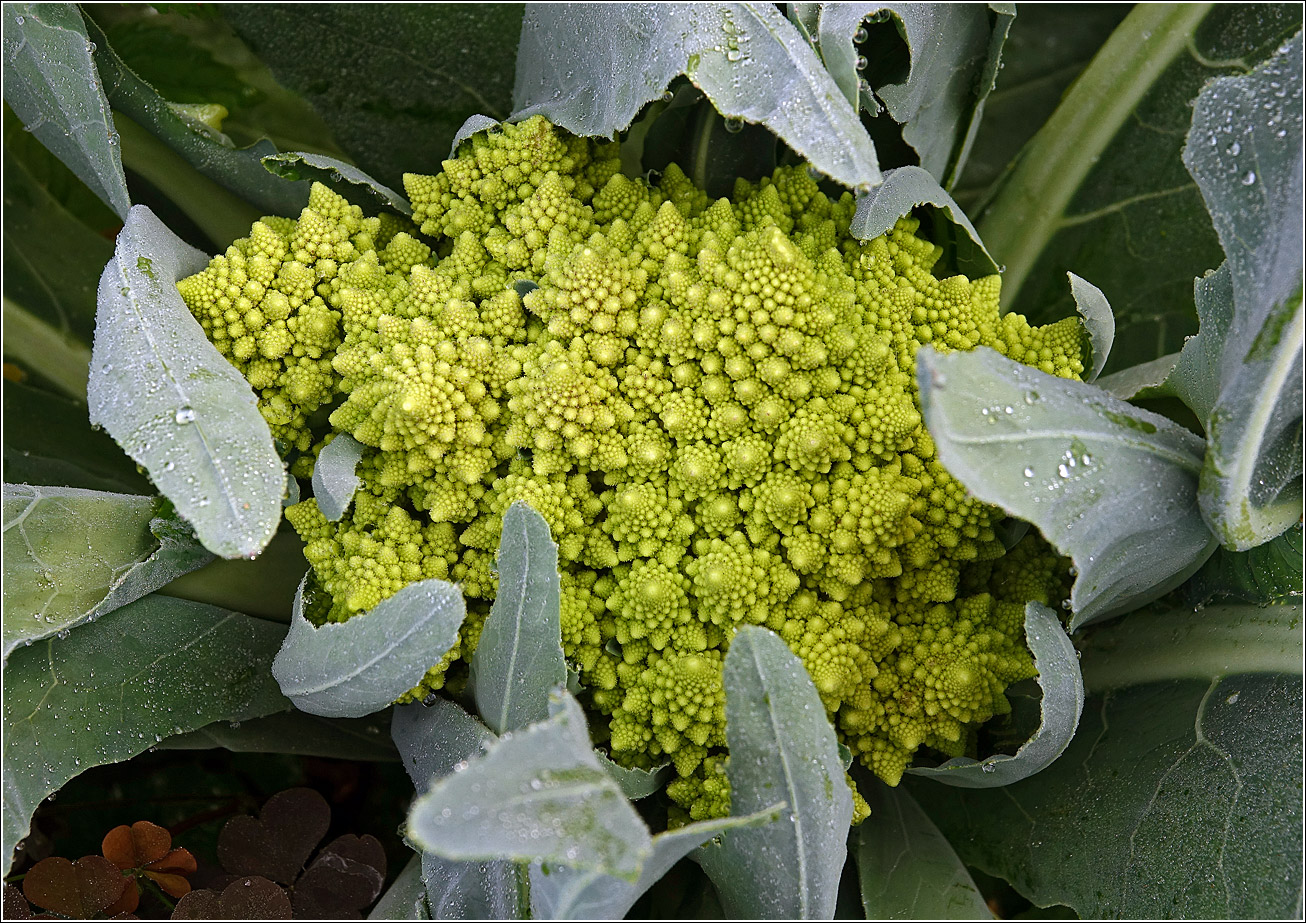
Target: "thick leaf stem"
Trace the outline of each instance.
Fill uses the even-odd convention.
[[[91,356],[90,350],[71,336],[60,332],[6,297],[3,301],[4,343],[5,355],[26,364],[69,396],[82,403],[86,401],[88,373]]]
[[[1004,308],[1010,307],[1085,177],[1161,74],[1181,55],[1188,53],[1192,33],[1213,6],[1208,4],[1141,4],[1135,7],[1104,45],[1042,129],[1027,146],[979,223],[980,235],[999,262],[1005,264],[1002,298]]]

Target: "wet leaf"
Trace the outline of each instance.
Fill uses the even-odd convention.
[[[222,748],[239,753],[283,753],[360,761],[393,761],[398,757],[387,732],[391,716],[385,712],[359,719],[326,718],[295,710],[291,710],[232,725],[226,722],[217,722],[183,735],[167,738],[159,745],[159,749],[199,749]]]
[[[91,54],[94,50],[75,4],[6,4],[4,10],[4,98],[27,127],[119,216],[125,219],[131,206],[109,105]]]
[[[386,872],[386,853],[380,842],[370,835],[361,836],[345,835],[332,840],[318,854],[296,883],[292,903],[296,917],[303,919],[361,919],[360,911],[376,899],[385,884]]]
[[[28,870],[23,880],[23,892],[28,901],[37,906],[68,917],[89,919],[117,901],[128,881],[110,861],[98,856],[86,856],[74,862],[60,857],[43,859]]]
[[[291,626],[271,669],[283,692],[300,710],[327,717],[361,717],[382,709],[417,684],[457,641],[465,610],[462,594],[453,584],[433,579],[409,584],[366,613],[358,614],[346,621],[314,627],[303,615],[304,582],[297,593]]]
[[[500,119],[508,115],[522,13],[520,4],[373,5],[369,7],[333,4],[297,8],[263,3],[223,5],[220,13],[266,62],[280,83],[302,94],[331,128],[335,138],[362,170],[391,187],[399,188],[403,172],[437,173],[456,130],[468,116],[478,112]],[[285,48],[312,48],[313,54],[287,55]]]
[[[1031,601],[1026,605],[1025,626],[1027,644],[1033,653],[1042,695],[1040,705],[1041,715],[1039,727],[1014,755],[993,755],[978,761],[967,757],[952,758],[938,767],[918,767],[909,769],[908,773],[927,777],[946,784],[967,788],[986,788],[1007,785],[1041,771],[1054,762],[1065,750],[1075,735],[1084,703],[1084,686],[1076,651],[1055,612],[1046,606]]]
[[[833,915],[853,806],[833,728],[806,669],[776,634],[758,627],[746,625],[737,632],[727,655],[724,673],[726,696],[726,733],[730,754],[731,811],[734,816],[753,814],[783,802],[786,808],[779,821],[762,827],[731,830],[723,834],[720,845],[705,846],[695,856],[717,888],[727,915],[745,917],[829,918]]]
[[[510,859],[517,861],[540,860],[598,871],[634,882],[651,850],[651,839],[645,825],[593,754],[580,706],[564,690],[561,711],[550,718],[498,740],[460,770],[437,781],[412,805],[406,834],[424,850],[454,860]]]
[[[245,815],[232,818],[224,827],[218,839],[217,855],[224,869],[235,875],[262,876],[285,885],[293,884],[311,853],[329,829],[331,811],[325,800],[317,791],[306,788],[292,788],[276,794],[265,803],[257,818]]]
[[[427,904],[426,891],[421,875],[421,858],[415,854],[381,897],[368,916],[372,920],[423,920],[431,918]]]
[[[8,863],[18,840],[27,834],[32,812],[42,800],[85,769],[130,758],[148,749],[168,734],[179,733],[220,720],[241,720],[282,710],[287,706],[270,675],[270,664],[283,630],[279,625],[198,603],[151,595],[80,627],[65,639],[49,638],[14,651],[3,673],[3,756],[4,774],[3,855]]]
[[[1072,294],[1089,340],[1089,352],[1090,360],[1087,364],[1084,380],[1092,382],[1096,379],[1107,361],[1114,341],[1115,321],[1109,304],[1100,289],[1072,273],[1067,273]]]
[[[1302,143],[1302,36],[1300,32],[1268,61],[1246,76],[1219,78],[1205,87],[1197,100],[1183,160],[1199,186],[1228,260],[1232,301],[1227,330],[1204,329],[1198,336],[1223,342],[1203,344],[1204,350],[1220,349],[1218,397],[1205,420],[1209,444],[1199,494],[1203,515],[1225,546],[1241,552],[1269,540],[1301,519],[1302,493],[1303,340],[1306,328],[1302,307]]]
[[[336,435],[319,453],[313,469],[313,495],[319,510],[328,521],[337,522],[343,517],[360,483],[356,471],[364,446],[348,434],[342,433]]]
[[[283,889],[265,878],[251,876],[239,879],[227,885],[220,894],[210,890],[192,891],[177,903],[171,919],[279,920],[293,917],[292,903]]]
[[[903,787],[892,788],[876,780],[864,788],[871,811],[870,817],[854,829],[853,839],[863,907],[868,920],[921,920],[994,919],[974,880],[945,837]]]
[[[102,841],[102,854],[121,870],[139,868],[164,858],[171,850],[172,836],[166,829],[147,821],[139,821],[130,826],[121,825],[110,830]]]
[[[469,682],[480,714],[494,732],[503,733],[549,717],[549,691],[566,682],[566,665],[561,645],[558,552],[545,519],[524,503],[516,500],[503,516],[502,535],[496,559],[499,576],[497,593],[471,662]]]
[[[1202,606],[1214,600],[1240,601],[1263,605],[1303,598],[1303,525],[1299,523],[1271,541],[1245,552],[1233,552],[1220,547],[1184,587],[1185,595],[1193,606]]]
[[[907,166],[886,171],[881,185],[859,196],[850,231],[861,240],[872,240],[892,229],[900,217],[908,215],[918,206],[930,205],[935,217],[934,236],[951,251],[948,260],[958,271],[975,278],[998,272],[998,266],[989,255],[970,221],[947,193],[928,172],[919,167]]]
[[[4,484],[4,574],[3,651],[6,659],[17,646],[67,631],[155,591],[180,575],[198,568],[213,559],[183,523],[167,518],[166,504],[157,498],[65,488]]]
[[[325,183],[352,201],[360,197],[354,193],[363,193],[368,204],[374,205],[378,202],[386,207],[411,217],[412,209],[404,196],[373,178],[355,166],[325,155],[305,152],[290,152],[263,156],[262,161],[264,167],[277,176],[291,180],[312,180]],[[339,185],[342,181],[350,184],[357,189],[342,190]]]
[[[960,174],[984,104],[997,76],[1002,47],[1015,15],[1009,4],[821,3],[816,37],[826,68],[852,103],[859,106],[863,93],[874,93],[892,119],[902,125],[903,140],[917,153],[922,167],[950,189]],[[899,80],[888,77],[874,58],[887,52],[870,39],[861,55],[855,42],[868,17],[884,10],[897,26],[893,41],[905,41],[910,57],[910,71]],[[862,80],[880,75],[862,87]]]
[[[1050,376],[984,349],[946,355],[925,348],[917,355],[923,417],[943,463],[975,496],[1035,525],[1059,551],[1073,559],[1079,575],[1072,590],[1072,629],[1130,610],[1173,589],[1200,567],[1216,546],[1195,505],[1203,447],[1200,439],[1166,418],[1132,406],[1091,385]]]
[[[654,4],[534,5],[528,8],[522,31],[514,92],[514,121],[539,113],[576,134],[607,137],[628,127],[644,105],[660,97],[674,78],[683,73],[708,96],[716,110],[726,118],[765,125],[820,171],[849,188],[870,187],[881,180],[874,147],[856,113],[797,29],[770,4]]]
[[[208,258],[179,239],[143,205],[132,209],[100,284],[96,334],[88,393],[91,423],[104,427],[127,453],[149,471],[150,477],[210,550],[224,557],[252,557],[266,546],[280,521],[285,472],[248,382],[216,351],[181,299],[174,282],[205,267]]]

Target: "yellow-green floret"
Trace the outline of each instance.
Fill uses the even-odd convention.
[[[756,185],[740,181],[732,198],[712,201],[673,166],[654,184],[619,174],[617,146],[572,137],[538,118],[472,137],[436,176],[406,176],[414,221],[370,218],[319,184],[298,221],[269,218],[178,288],[214,343],[251,380],[268,422],[303,477],[325,439],[347,432],[365,446],[359,493],[341,522],[327,522],[311,499],[289,509],[322,595],[316,618],[338,620],[364,612],[409,582],[434,576],[459,582],[470,602],[461,641],[409,697],[438,688],[472,653],[496,586],[493,558],[505,509],[520,498],[544,516],[560,549],[562,642],[599,740],[626,766],[674,765],[678,777],[666,788],[684,820],[728,812],[722,664],[739,626],[761,624],[777,632],[807,667],[842,742],[877,776],[895,785],[919,748],[959,755],[980,724],[1009,710],[1005,688],[1035,674],[1022,629],[1027,600],[1057,603],[1066,569],[1034,535],[1008,551],[994,532],[1002,513],[979,502],[945,471],[922,424],[914,374],[917,349],[965,350],[986,346],[1057,376],[1082,375],[1083,334],[1075,320],[1036,329],[998,307],[999,279],[935,276],[942,249],[918,236],[909,217],[872,242],[851,237],[852,196],[830,199],[803,168],[782,168]]]

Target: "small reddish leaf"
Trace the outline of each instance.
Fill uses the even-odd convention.
[[[142,872],[157,884],[166,893],[175,898],[180,898],[191,891],[190,882],[182,875],[164,872],[158,872],[147,869]]]
[[[197,864],[195,858],[189,851],[183,848],[177,848],[169,851],[165,856],[145,866],[145,870],[162,873],[168,873],[183,876],[187,876],[197,873]]]
[[[264,806],[259,817],[241,816],[228,821],[219,837],[217,853],[222,865],[231,873],[248,876],[263,876],[286,885],[293,883],[301,871],[309,855],[327,831],[330,821],[330,809],[323,797],[313,789],[295,788],[274,795]]]
[[[302,919],[360,919],[362,909],[368,906],[380,893],[385,883],[386,859],[384,849],[377,839],[369,835],[361,836],[345,835],[334,840],[323,849],[295,885],[293,902],[296,917]]]
[[[144,867],[165,857],[171,848],[171,836],[166,829],[147,821],[138,821],[129,827],[122,825],[113,829],[105,836],[102,846],[103,855],[121,869],[128,869]]]
[[[140,891],[138,883],[134,878],[129,878],[120,898],[104,910],[106,916],[115,917],[121,915],[131,914],[139,907]]]
[[[73,918],[90,918],[114,904],[121,896],[128,881],[111,861],[99,856],[86,856],[75,863],[60,857],[46,858],[32,867],[23,880],[23,892],[29,902],[45,909]]]
[[[18,888],[10,884],[5,884],[3,894],[3,919],[8,920],[24,920],[32,918],[31,909],[28,902]]]

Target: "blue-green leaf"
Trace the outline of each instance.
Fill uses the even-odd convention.
[[[936,221],[937,232],[953,251],[949,261],[955,264],[958,270],[972,277],[988,275],[998,272],[998,268],[967,217],[930,173],[919,167],[907,166],[886,171],[881,185],[859,196],[850,231],[861,240],[871,240],[891,230],[899,218],[909,214],[917,206],[930,205],[940,220]]]
[[[326,183],[336,188],[343,181],[351,184],[370,197],[373,201],[411,217],[412,209],[406,198],[396,191],[374,179],[359,168],[332,157],[308,152],[292,152],[266,155],[261,158],[264,167],[277,176],[294,181],[310,179]],[[344,197],[353,199],[351,194]]]
[[[1212,600],[1231,600],[1263,605],[1303,598],[1303,525],[1298,523],[1271,541],[1244,552],[1233,552],[1220,547],[1184,587],[1186,598],[1195,606],[1205,605]]]
[[[456,860],[504,859],[565,864],[579,870],[592,870],[635,882],[652,848],[648,829],[592,752],[581,708],[562,690],[562,709],[554,716],[492,743],[485,754],[469,761],[464,769],[442,778],[412,805],[406,830],[410,839],[425,851]]]
[[[1073,628],[1136,608],[1179,585],[1208,558],[1216,543],[1195,505],[1203,447],[1200,439],[1166,418],[1138,409],[1091,385],[1051,376],[983,349],[945,355],[923,348],[917,356],[922,412],[943,464],[977,497],[1035,525],[1056,548],[1073,559],[1079,573],[1072,591]]]
[[[95,46],[90,42],[81,16],[74,4],[42,3],[34,4],[4,4],[4,98],[31,131],[119,216],[125,219],[131,206],[118,147],[118,138],[105,94],[92,56]]]
[[[494,732],[503,733],[549,717],[549,691],[566,682],[566,666],[561,644],[560,617],[560,588],[557,551],[544,518],[519,500],[505,512],[497,561],[499,577],[497,594],[481,634],[470,668],[470,685],[480,714]]]
[[[918,154],[921,166],[950,189],[959,174],[979,123],[980,112],[997,76],[1002,46],[1015,15],[1009,4],[860,3],[821,3],[816,33],[821,56],[831,75],[853,105],[865,105],[874,112],[881,101],[892,119],[902,125],[902,138]],[[910,54],[910,69],[901,82],[865,82],[862,75],[874,71],[876,62],[859,53],[855,43],[865,33],[864,20],[883,11],[892,18]],[[863,47],[869,56],[881,49]]]
[[[1054,762],[1068,747],[1078,726],[1084,703],[1084,685],[1076,651],[1055,612],[1046,606],[1032,601],[1026,605],[1025,629],[1027,644],[1033,653],[1039,684],[1042,689],[1040,725],[1030,739],[1021,746],[1015,755],[993,755],[978,761],[967,757],[952,758],[938,767],[920,767],[909,769],[908,773],[924,776],[946,784],[966,788],[987,788],[1008,785],[1041,771]]]
[[[312,480],[314,498],[321,513],[329,522],[336,522],[341,519],[350,504],[359,484],[356,469],[365,447],[346,432],[335,436],[332,441],[322,448],[314,465]]]
[[[1084,918],[1112,919],[1197,918],[1296,918],[1302,897],[1302,608],[1295,607],[1212,607],[1195,614],[1190,608],[1152,616],[1137,614],[1094,628],[1087,636],[1082,661],[1089,696],[1078,734],[1064,755],[1044,772],[1003,789],[973,790],[909,787],[967,864],[1008,881],[1037,906],[1069,905]]]
[[[85,769],[130,758],[157,744],[165,735],[182,733],[218,720],[243,720],[283,710],[288,706],[268,672],[282,626],[199,603],[151,595],[87,624],[64,639],[49,638],[14,652],[3,672],[3,858],[7,869],[18,841],[27,834],[32,813],[42,800]]]
[[[726,118],[765,125],[820,171],[850,188],[869,188],[881,180],[874,147],[855,111],[797,29],[771,4],[732,3],[659,5],[617,3],[578,5],[531,5],[523,25],[514,93],[514,121],[539,113],[576,134],[607,137],[628,127],[644,105],[660,97],[675,77],[684,73]]]
[[[143,205],[132,208],[100,283],[96,333],[88,391],[91,423],[104,427],[131,457],[148,470],[150,477],[210,550],[225,557],[254,556],[269,542],[279,522],[286,474],[248,382],[211,344],[179,295],[174,282],[204,268],[208,258],[179,239]]]
[[[171,518],[159,498],[67,488],[4,484],[3,598],[3,655],[6,660],[17,646],[64,632],[155,591],[179,575],[199,567],[213,559],[183,524]]]
[[[522,919],[527,915],[526,874],[523,868],[508,860],[462,861],[424,852],[420,857],[420,876],[424,888],[428,914],[436,919]],[[417,703],[398,706],[393,712],[392,735],[419,796],[425,794],[438,779],[447,776],[495,742],[497,737],[475,718],[450,701],[438,697],[428,705]]]
[[[891,788],[877,780],[865,789],[871,813],[854,831],[853,839],[863,907],[869,920],[924,920],[993,919],[993,915],[969,872],[948,841],[903,787]]]
[[[536,919],[623,919],[636,901],[665,875],[681,859],[713,837],[735,828],[760,826],[778,821],[782,809],[775,807],[751,815],[722,818],[694,823],[655,835],[652,840],[652,853],[643,866],[638,880],[633,883],[592,871],[577,871],[564,867],[551,865],[546,869],[539,862],[530,866],[530,892],[532,916]]]
[[[1094,381],[1100,373],[1108,358],[1114,341],[1115,321],[1109,303],[1099,288],[1072,273],[1067,273],[1072,294],[1089,340],[1090,360],[1084,377],[1084,381]]]
[[[619,765],[603,754],[596,751],[600,762],[618,784],[624,796],[631,801],[639,800],[661,790],[667,781],[672,771],[669,763],[659,766],[652,770],[647,770],[636,768],[627,768]]]
[[[342,622],[314,627],[303,615],[306,578],[296,597],[294,614],[289,631],[271,669],[284,694],[302,711],[329,717],[359,717],[378,711],[418,684],[455,643],[466,611],[460,589],[444,581],[431,579],[409,584],[371,609]]]
[[[742,816],[771,808],[778,800],[787,806],[777,822],[761,827],[727,831],[719,845],[705,847],[695,855],[715,885],[728,915],[743,917],[831,918],[847,851],[846,844],[853,806],[834,731],[815,688],[802,663],[776,634],[760,627],[746,626],[738,630],[727,655],[724,674],[732,815]]]
[[[1198,184],[1228,259],[1232,299],[1227,330],[1203,329],[1198,338],[1221,338],[1217,398],[1206,419],[1208,447],[1198,498],[1209,525],[1227,547],[1242,551],[1273,538],[1302,517],[1303,340],[1306,330],[1303,312],[1302,222],[1303,200],[1302,34],[1298,32],[1275,56],[1246,76],[1221,78],[1209,83],[1197,99],[1183,160]]]
[[[429,920],[431,917],[421,873],[421,861],[419,856],[414,855],[404,868],[378,900],[368,915],[368,920]]]

